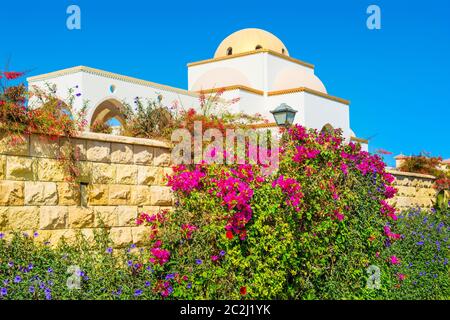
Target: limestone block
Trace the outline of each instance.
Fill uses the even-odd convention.
[[[107,227],[111,227],[118,226],[118,217],[116,209],[118,207],[114,206],[98,206],[94,207],[94,227],[100,227],[102,226]]]
[[[171,162],[171,153],[169,149],[157,148],[155,148],[154,153],[154,165],[157,166],[169,166]]]
[[[138,167],[134,165],[126,165],[118,164],[120,165],[115,165],[116,167],[116,183],[119,184],[126,184],[135,185],[137,182]]]
[[[29,147],[29,135],[21,135],[14,137],[15,141],[13,143],[13,137],[8,133],[2,131],[0,134],[0,154],[19,156],[28,156]]]
[[[94,213],[93,208],[88,208],[77,206],[70,206],[68,210],[68,224],[69,228],[89,228],[94,227]]]
[[[140,208],[139,213],[145,213],[151,215],[151,214],[155,214],[159,212],[160,208],[159,206],[142,206],[144,207]]]
[[[89,185],[88,188],[88,204],[91,205],[106,205],[108,204],[109,194],[109,186],[107,185]]]
[[[59,137],[54,138],[50,138],[46,136],[38,135],[32,135],[30,138],[30,156],[37,157],[57,158],[59,154]]]
[[[83,161],[87,159],[86,153],[87,155],[87,141],[82,139],[73,138],[67,139],[69,138],[61,138],[60,141],[60,152],[66,156],[70,155],[73,151],[76,160]]]
[[[57,187],[56,183],[52,182],[25,182],[24,190],[25,200],[25,205],[46,205],[50,206],[58,204],[58,198]]]
[[[16,157],[10,156],[12,157],[7,157],[7,162],[6,167],[7,171],[6,178],[9,180],[28,180],[26,181],[34,180],[36,169],[36,162],[32,158],[24,157]]]
[[[116,172],[116,166],[114,165],[103,163],[92,163],[92,173],[91,177],[94,184],[110,184],[115,182]]]
[[[140,227],[135,227],[131,228],[132,237],[133,243],[137,245],[138,246],[142,246],[148,244],[150,240],[149,235],[150,237],[150,228],[145,226],[138,226]]]
[[[150,186],[133,186],[131,190],[131,204],[139,206],[144,206],[151,205],[151,193]]]
[[[65,171],[64,167],[62,162],[54,159],[41,158],[37,160],[37,165],[38,180],[43,181],[55,181],[57,182],[66,180],[69,175],[69,173]]]
[[[87,143],[87,153],[86,153],[88,162],[89,161],[100,162],[110,162],[110,156],[111,146],[109,142],[105,142],[88,140]]]
[[[146,146],[134,145],[134,162],[137,164],[151,165],[153,162],[153,148],[148,146]]]
[[[122,227],[129,226],[136,226],[136,221],[138,213],[138,210],[136,206],[117,206],[115,210],[117,214],[117,216],[118,226]]]
[[[4,181],[0,181],[0,206],[20,206],[24,204],[23,190],[24,188],[24,182],[11,181],[7,181],[3,180]]]
[[[58,193],[59,205],[68,206],[79,205],[80,203],[80,185],[76,183],[58,183],[57,186]]]
[[[110,235],[111,239],[116,247],[123,247],[130,244],[132,241],[131,227],[118,227],[116,228],[111,228],[110,233]]]
[[[68,211],[67,207],[61,206],[42,206],[40,208],[40,212],[39,229],[44,230],[65,229],[68,216]]]
[[[173,201],[172,194],[170,187],[155,186],[151,186],[151,195],[152,205],[161,206],[171,206]]]
[[[138,167],[138,179],[137,183],[140,185],[152,185],[161,184],[163,180],[164,177],[163,168],[159,167],[139,166]]]
[[[6,227],[10,230],[20,231],[29,230],[36,230],[39,225],[39,208],[34,206],[28,206],[24,207],[9,207],[7,214],[8,226]]]
[[[6,156],[2,155],[0,155],[0,180],[1,180],[5,179],[6,173]]]
[[[109,200],[108,204],[111,205],[125,205],[130,203],[131,192],[131,188],[130,186],[122,185],[110,185],[109,188]]]
[[[132,145],[125,144],[119,143],[112,143],[111,146],[111,162],[116,163],[129,164],[133,163],[133,149]]]

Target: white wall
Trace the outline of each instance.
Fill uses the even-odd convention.
[[[81,96],[75,99],[74,108],[77,112],[83,105],[83,100],[89,100],[86,119],[87,118],[89,124],[96,107],[104,101],[110,99],[114,99],[120,102],[125,101],[132,105],[135,97],[155,99],[161,94],[163,97],[163,104],[170,107],[176,100],[183,108],[198,107],[198,96],[194,95],[184,94],[168,90],[169,89],[148,86],[110,78],[85,72],[80,71],[72,74],[64,75],[44,80],[32,81],[29,84],[30,87],[34,85],[43,88],[45,83],[56,84],[57,88],[56,95],[62,99],[66,97],[69,88],[73,88],[76,93],[81,93]],[[115,91],[111,93],[110,88],[111,84],[115,86]]]

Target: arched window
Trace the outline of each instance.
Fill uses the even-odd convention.
[[[255,50],[258,50],[264,48],[260,45],[256,45]]]
[[[229,47],[227,50],[227,55],[232,55],[233,54],[233,50],[232,47]]]
[[[285,54],[286,52],[284,48],[282,48],[282,54]]]

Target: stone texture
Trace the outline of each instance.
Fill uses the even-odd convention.
[[[92,162],[82,161],[77,163],[77,167],[79,170],[79,174],[76,178],[76,181],[86,183],[91,183],[92,181]]]
[[[109,142],[105,142],[89,140],[87,142],[87,160],[97,162],[110,162],[110,157],[111,145]]]
[[[76,183],[58,183],[57,185],[58,195],[59,205],[66,206],[80,205],[80,185]]]
[[[120,227],[116,228],[111,228],[110,233],[110,235],[111,239],[116,247],[123,247],[128,245],[133,241],[132,237],[131,228],[127,227]]]
[[[146,146],[134,145],[134,161],[136,164],[151,165],[153,162],[153,148],[151,147]]]
[[[109,188],[109,200],[108,204],[111,205],[125,205],[130,203],[131,192],[131,188],[130,186],[120,185],[110,185]]]
[[[0,231],[5,230],[8,224],[8,212],[9,208],[7,207],[0,207]]]
[[[50,182],[25,182],[24,190],[25,200],[25,205],[49,205],[47,206],[57,205],[58,199],[57,187],[56,183]]]
[[[20,206],[24,204],[23,190],[24,188],[24,182],[10,181],[0,181],[0,206]]]
[[[149,236],[150,234],[150,228],[145,226],[140,226],[138,227],[132,227],[131,230],[133,243],[137,245],[137,246],[141,246],[149,244],[150,240]]]
[[[68,220],[68,224],[69,228],[89,228],[94,227],[94,212],[93,208],[87,208],[76,206],[72,207],[69,207],[68,212],[69,219]]]
[[[134,186],[131,191],[131,204],[139,206],[146,206],[151,205],[151,191],[150,186]]]
[[[151,195],[152,205],[161,206],[168,206],[172,205],[173,198],[172,197],[172,193],[170,187],[152,186],[151,187]]]
[[[59,154],[59,138],[51,139],[45,136],[39,135],[32,135],[30,139],[30,156],[37,157],[57,158]]]
[[[11,137],[12,136],[7,133],[3,131],[0,134],[0,154],[20,156],[28,156],[29,148],[29,136],[25,135],[20,135],[17,142],[12,142]]]
[[[57,182],[66,180],[69,175],[65,170],[61,161],[52,159],[42,158],[37,161],[37,165],[38,180],[43,181],[53,181]]]
[[[135,226],[138,213],[137,207],[135,206],[117,206],[116,209],[118,226]]]
[[[118,207],[114,206],[97,206],[95,207],[94,208],[94,216],[95,214],[94,225],[96,227],[100,227],[103,225],[106,227],[111,227],[118,226],[118,217],[116,209]]]
[[[7,157],[7,162],[6,167],[7,171],[6,178],[9,180],[19,180],[23,181],[25,180],[30,181],[34,180],[36,170],[35,168],[36,164],[35,160],[31,158],[10,156],[12,157]]]
[[[93,163],[92,166],[91,179],[92,177],[92,183],[97,184],[110,184],[115,182],[116,172],[116,166],[114,165],[102,163]]]
[[[116,163],[126,164],[130,164],[133,163],[133,149],[132,145],[117,143],[112,143],[111,146],[111,162]]]
[[[39,208],[34,206],[28,206],[24,207],[10,207],[7,213],[8,226],[7,227],[8,230],[20,231],[31,230],[36,230],[39,225]]]
[[[119,184],[124,184],[135,185],[137,182],[137,178],[138,170],[137,166],[133,165],[124,165],[118,164],[120,165],[116,165],[116,183]]]
[[[137,183],[140,185],[153,185],[160,184],[163,180],[164,173],[162,168],[158,167],[138,166],[138,176]]]
[[[40,212],[39,229],[44,230],[65,229],[67,221],[68,215],[68,211],[67,207],[59,206],[44,206],[40,208]]]
[[[6,156],[2,155],[0,155],[0,180],[1,180],[5,179],[6,173]]]
[[[77,160],[82,161],[87,160],[87,155],[86,157],[87,149],[87,141],[82,139],[73,138],[67,139],[69,138],[64,138],[60,139],[60,152],[65,155],[68,155],[73,151],[75,155]]]
[[[155,148],[154,153],[154,165],[157,166],[169,166],[171,162],[171,153],[169,149],[157,148]]]
[[[108,204],[109,196],[109,186],[107,185],[89,185],[88,188],[88,204],[91,205],[106,205]]]

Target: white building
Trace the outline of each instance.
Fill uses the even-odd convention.
[[[282,103],[286,103],[297,111],[295,122],[310,128],[322,130],[326,125],[342,129],[346,139],[360,142],[366,151],[368,147],[367,140],[356,138],[350,126],[349,101],[335,96],[329,95],[325,86],[315,73],[314,65],[290,57],[288,49],[281,40],[269,32],[258,29],[243,29],[232,34],[222,41],[217,49],[213,58],[188,64],[188,91],[155,83],[82,66],[62,70],[28,78],[29,86],[42,86],[46,83],[56,84],[58,95],[64,96],[70,88],[76,88],[83,98],[89,100],[87,119],[91,125],[96,121],[107,121],[113,118],[122,121],[117,106],[124,101],[131,103],[137,97],[155,99],[159,96],[163,96],[163,103],[169,105],[176,101],[184,107],[194,107],[198,105],[199,92],[209,93],[224,90],[223,98],[228,99],[240,98],[238,102],[232,107],[249,114],[259,113],[269,121],[268,127],[274,126],[273,115],[269,112]],[[81,107],[83,99],[77,99],[75,108]]]

